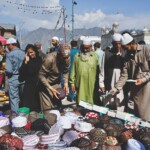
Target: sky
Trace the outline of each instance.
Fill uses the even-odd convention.
[[[113,23],[117,21],[119,24],[119,30],[134,29],[142,29],[146,26],[150,30],[150,10],[149,8],[150,4],[150,0],[93,0],[73,0],[78,4],[73,5],[74,15],[74,28],[86,28],[86,29],[94,27],[107,27],[111,28]],[[30,31],[35,30],[40,27],[50,29],[59,29],[64,24],[63,18],[62,7],[65,11],[64,16],[66,17],[65,24],[66,29],[71,30],[72,28],[72,0],[0,0],[0,23],[4,23],[15,24],[18,31],[24,29],[26,29]]]

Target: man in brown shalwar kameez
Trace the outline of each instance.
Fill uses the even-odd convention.
[[[65,90],[67,95],[68,91],[68,75],[70,64],[70,48],[68,45],[64,44],[62,45],[60,45],[60,47],[59,51],[57,51],[47,54],[44,59],[41,67],[39,73],[39,80],[41,84],[39,93],[40,95],[41,110],[44,112],[45,111],[56,107],[59,109],[61,106],[61,102],[58,98],[58,92],[56,89],[61,87],[61,79],[63,79],[64,87],[63,87]]]
[[[118,81],[115,85],[114,88],[112,88],[110,92],[114,95],[116,93],[120,91],[128,79],[133,79],[127,81],[131,81],[133,80],[135,82],[132,82],[131,95],[132,100],[133,98],[134,103],[134,107],[135,115],[145,120],[150,120],[150,47],[144,45],[140,45],[135,42],[132,36],[127,33],[124,33],[122,39],[122,45],[127,51],[129,55],[129,57],[127,61],[126,61],[124,65],[123,70],[120,77]]]

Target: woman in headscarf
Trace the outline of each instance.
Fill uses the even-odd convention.
[[[20,80],[25,81],[25,83],[23,91],[23,96],[21,102],[23,106],[23,107],[27,107],[30,108],[31,111],[35,111],[39,112],[40,110],[40,105],[38,93],[38,75],[40,67],[42,63],[42,59],[39,55],[38,51],[34,45],[30,44],[28,44],[25,49],[25,51],[26,55],[22,65],[20,68],[20,73],[19,71],[20,79]]]

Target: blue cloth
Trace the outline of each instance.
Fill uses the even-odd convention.
[[[23,85],[23,83],[21,82],[19,82],[19,69],[25,57],[25,55],[24,51],[23,51],[18,48],[14,48],[11,52],[7,54],[6,59],[6,74],[8,77],[8,86],[10,101],[11,106],[11,110],[15,111],[15,112],[17,111],[19,107],[20,95],[22,91]]]
[[[76,48],[72,48],[70,52],[70,73],[72,68],[72,67],[75,55],[80,52],[80,50]]]
[[[134,139],[129,139],[126,146],[125,150],[145,150],[145,148],[143,144],[139,141]]]
[[[70,52],[70,68],[69,73],[71,73],[71,71],[74,59],[75,55],[80,52],[80,50],[76,48],[72,48]],[[76,95],[73,91],[72,93],[69,89],[69,95],[68,95],[71,100],[74,100],[76,96]]]

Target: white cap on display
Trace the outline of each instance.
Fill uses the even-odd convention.
[[[122,37],[122,35],[118,33],[115,33],[112,37],[112,41],[121,41]]]
[[[127,33],[126,33],[122,35],[122,40],[121,41],[122,45],[126,45],[130,43],[133,39],[133,37]]]
[[[83,45],[92,45],[92,41],[90,39],[86,38],[84,39],[83,40]]]
[[[55,36],[51,38],[54,40],[60,41],[59,40],[59,38]]]
[[[6,43],[7,44],[13,44],[17,43],[16,39],[12,38],[9,38]]]

